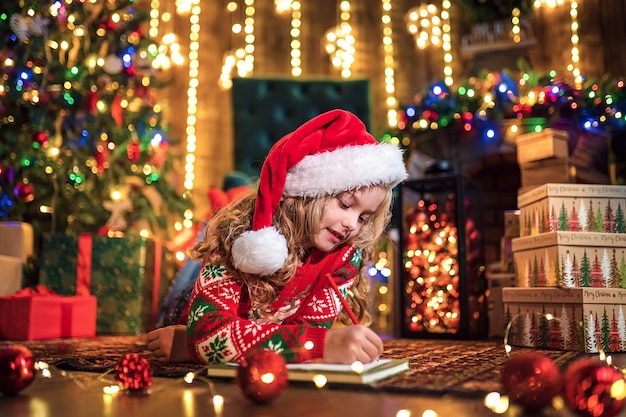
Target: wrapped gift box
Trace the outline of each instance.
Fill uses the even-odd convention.
[[[34,233],[32,225],[22,222],[0,222],[0,296],[12,294],[21,288],[23,284],[24,267],[28,260],[33,254],[33,235]]]
[[[20,258],[10,256],[0,255],[0,296],[13,294],[19,290],[22,285],[23,265]]]
[[[135,235],[128,235],[118,238],[87,234],[78,236],[45,234],[43,237],[40,273],[40,283],[60,294],[71,295],[94,295],[98,302],[96,334],[139,334],[152,329],[157,316],[158,308],[169,285],[165,271],[166,252],[160,242]]]
[[[34,340],[75,337],[95,337],[97,301],[94,296],[62,296],[46,294],[41,294],[28,292],[24,294],[15,294],[10,296],[0,297],[0,339],[13,340]]]
[[[518,206],[520,213],[521,236],[535,235],[541,233],[559,231],[620,233],[626,232],[626,186],[589,184],[547,183],[524,193],[518,194]]]
[[[626,352],[626,338],[620,336],[626,326],[625,312],[626,308],[626,289],[582,288],[510,288],[503,288],[504,315],[508,330],[505,336],[508,345],[591,352]]]
[[[520,210],[506,210],[504,213],[504,238],[514,238],[520,236]]]
[[[552,129],[548,128],[538,132],[527,133],[520,135],[516,138],[517,154],[518,163],[521,164],[555,158],[559,159],[568,158],[569,151],[568,148],[568,135],[566,131]]]
[[[550,232],[538,235],[516,238],[512,240],[512,246],[517,287],[544,287],[555,286],[571,288],[580,287],[626,288],[626,234],[616,233],[578,232]]]
[[[33,295],[11,295],[13,296],[0,297],[0,339],[7,340],[35,340],[61,338],[61,318],[62,314],[61,303],[61,297],[57,296]]]
[[[15,257],[21,260],[22,263],[26,263],[29,257],[33,255],[34,241],[34,233],[32,225],[22,222],[0,222],[0,255]]]
[[[536,187],[548,183],[576,183],[576,170],[571,166],[566,158],[557,158],[525,163],[520,165],[520,180],[523,191],[531,190]]]
[[[502,337],[507,323],[505,322],[503,312],[503,307],[502,292],[503,288],[513,286],[515,278],[513,273],[501,272],[493,272],[488,269],[486,274],[486,278],[488,283],[488,299],[489,337]]]
[[[65,338],[78,337],[94,337],[96,333],[97,301],[95,296],[88,296],[67,296],[61,297],[61,337]]]

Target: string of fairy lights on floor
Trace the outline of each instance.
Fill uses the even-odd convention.
[[[384,77],[386,98],[387,116],[387,125],[392,128],[397,127],[398,121],[398,104],[396,96],[395,81],[395,66],[392,21],[391,15],[392,9],[392,4],[391,0],[382,0],[382,37],[384,56]]]

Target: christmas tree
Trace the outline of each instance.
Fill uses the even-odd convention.
[[[147,230],[160,237],[170,237],[174,221],[182,221],[184,212],[192,207],[190,198],[174,188],[169,177],[174,170],[173,138],[168,135],[157,93],[162,86],[152,63],[158,56],[158,45],[146,35],[148,12],[139,10],[134,0],[22,0],[3,1],[0,7],[0,35],[4,45],[0,51],[0,221],[14,220],[32,223],[38,238],[42,232],[69,233],[138,230]]]

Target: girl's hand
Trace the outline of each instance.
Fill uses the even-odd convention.
[[[352,325],[346,327],[331,329],[327,332],[324,343],[324,349],[323,362],[351,364],[357,360],[365,364],[373,361],[379,358],[383,351],[383,343],[379,336],[372,330],[362,325]]]

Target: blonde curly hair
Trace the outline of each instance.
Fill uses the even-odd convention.
[[[231,248],[236,238],[250,229],[255,205],[256,191],[217,212],[208,224],[204,240],[194,245],[190,250],[191,257],[202,262],[225,266],[236,280],[237,279],[251,291],[254,287],[254,299],[262,305],[270,305],[277,296],[276,291],[285,285],[295,274],[297,268],[307,256],[312,246],[311,237],[319,231],[319,225],[329,201],[351,191],[317,198],[283,197],[273,218],[273,224],[287,240],[288,256],[282,268],[268,276],[260,276],[239,271],[233,266]],[[347,299],[361,324],[371,324],[371,318],[367,310],[369,303],[369,280],[365,272],[367,266],[371,264],[377,243],[391,219],[392,190],[388,189],[385,198],[376,211],[363,225],[358,235],[354,236],[350,243],[357,248],[363,250],[362,260],[359,272],[351,288],[352,296]],[[347,324],[351,321],[343,311],[339,318],[341,323]]]

